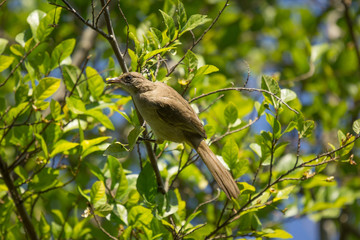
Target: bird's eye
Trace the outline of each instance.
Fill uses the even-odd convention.
[[[126,77],[125,75],[124,82],[129,83],[131,82],[132,78],[132,76],[131,75],[127,75]]]

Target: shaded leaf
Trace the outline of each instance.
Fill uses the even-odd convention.
[[[142,169],[137,180],[136,187],[141,196],[145,198],[147,202],[153,203],[155,199],[155,197],[157,193],[157,188],[158,190],[155,174],[150,163],[148,161]]]

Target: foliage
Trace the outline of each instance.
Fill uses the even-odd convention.
[[[359,224],[360,214],[357,204],[360,198],[358,137],[360,132],[360,87],[359,76],[360,56],[355,37],[359,33],[351,19],[360,9],[355,3],[351,11],[344,1],[341,16],[336,5],[326,4],[320,13],[311,8],[291,7],[270,1],[229,2],[225,1],[163,1],[122,1],[118,3],[101,0],[93,3],[78,1],[51,1],[27,8],[13,5],[9,2],[0,2],[0,15],[6,35],[0,41],[0,233],[1,239],[134,239],[199,239],[249,237],[262,238],[293,238],[281,224],[289,219],[306,216],[316,221],[332,219],[347,239],[357,239],[359,232],[344,232],[345,227],[356,229]],[[149,142],[141,140],[152,136],[144,126],[126,93],[106,87],[103,79],[120,75],[128,67],[133,71],[143,72],[150,80],[164,82],[175,88],[199,110],[199,116],[206,123],[205,127],[212,149],[237,179],[241,194],[238,199],[227,200],[225,194],[217,189],[205,167],[187,145],[166,142],[158,145],[154,154]],[[86,45],[78,35],[86,26],[99,32],[98,40]],[[321,23],[329,27],[329,36],[318,36]],[[155,155],[160,171],[159,176],[148,159]],[[90,46],[79,64],[74,57],[84,52],[83,46]],[[327,43],[318,43],[320,37],[326,38]],[[344,216],[351,220],[344,224]],[[109,3],[110,13],[104,6]]]

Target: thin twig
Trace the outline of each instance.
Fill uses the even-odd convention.
[[[128,71],[128,69],[124,59],[124,57],[122,54],[116,38],[112,24],[108,7],[105,7],[105,13],[104,11],[105,20],[109,36],[108,40],[115,54],[123,72],[123,73],[127,73]],[[105,0],[101,0],[101,3],[103,7],[106,5]]]
[[[3,0],[0,4],[0,7],[4,4],[7,0]]]
[[[296,161],[294,167],[296,167],[298,163],[300,154],[301,140],[300,134],[298,131],[298,137],[297,146]]]
[[[108,0],[104,6],[102,8],[98,14],[95,21],[95,27],[98,28],[98,22],[101,16],[104,12],[107,7],[111,1],[112,0]]]
[[[69,97],[71,97],[74,92],[75,88],[78,86],[80,79],[85,70],[85,68],[88,62],[91,57],[91,55],[89,56],[85,59],[85,61],[83,65],[80,73],[76,80],[76,82],[75,82],[73,87],[69,93]],[[88,79],[91,77],[87,76]],[[66,97],[66,94],[65,95]]]
[[[247,71],[247,77],[245,82],[243,86],[243,87],[247,87],[246,86],[250,78],[250,72],[251,74],[250,70],[250,66],[247,61],[243,60],[243,62],[247,65],[247,69],[248,73]]]
[[[259,120],[261,118],[257,117],[254,119],[249,121],[249,123],[238,129],[237,129],[230,131],[229,130],[222,135],[218,137],[217,137],[210,141],[209,145],[211,145],[211,144],[220,140],[229,135],[243,130],[249,127]]]
[[[204,97],[214,94],[222,92],[231,91],[241,91],[256,92],[260,92],[270,94],[283,104],[290,110],[297,114],[300,114],[296,110],[292,108],[285,102],[279,97],[277,96],[273,93],[267,90],[254,88],[236,87],[230,87],[232,88],[227,88],[221,89],[207,93],[201,95],[189,100],[189,104],[190,103]]]
[[[126,17],[121,8],[120,4],[120,0],[118,0],[118,8],[122,17],[124,20],[126,24],[127,29],[126,44],[125,50],[123,54],[124,58],[127,55],[129,43],[130,38],[129,37],[130,30],[129,28],[129,24]]]

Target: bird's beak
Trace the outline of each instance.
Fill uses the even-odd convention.
[[[121,82],[121,77],[116,77],[114,78],[107,78],[106,81],[107,84],[117,83]]]

